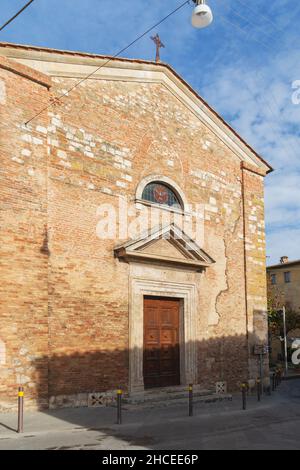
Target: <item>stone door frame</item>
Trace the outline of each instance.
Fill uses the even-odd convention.
[[[180,320],[180,377],[181,385],[186,385],[190,383],[198,384],[197,363],[197,350],[196,345],[197,335],[196,302],[196,284],[175,283],[166,281],[160,281],[132,278],[130,284],[129,319],[129,394],[144,393],[143,357],[144,351],[144,296],[167,297],[181,299]]]

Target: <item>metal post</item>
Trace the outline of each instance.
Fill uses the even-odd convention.
[[[259,355],[260,361],[260,375],[261,391],[261,395],[265,394],[264,393],[264,381],[263,364],[263,354],[261,354]]]
[[[276,375],[276,387],[279,387],[281,380],[280,370],[278,369],[277,368]]]
[[[242,396],[243,410],[246,410],[247,408],[247,399],[246,397],[247,387],[245,383],[244,382],[241,386],[242,390]]]
[[[287,377],[288,373],[288,359],[287,342],[287,336],[286,319],[286,307],[284,306],[282,310],[283,312],[283,318],[284,336],[284,340],[285,358],[285,374]]]
[[[122,390],[119,389],[117,392],[117,424],[120,425],[122,424]]]
[[[23,433],[23,428],[24,410],[24,389],[23,387],[19,387],[18,392],[18,427],[17,432],[19,433]]]
[[[191,383],[189,386],[189,415],[190,417],[193,416],[193,386]]]
[[[262,401],[261,400],[261,383],[260,379],[257,379],[257,394],[258,402]]]

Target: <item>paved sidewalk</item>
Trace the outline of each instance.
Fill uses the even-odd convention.
[[[15,432],[16,414],[0,414],[0,449],[202,449],[282,449],[300,449],[300,379],[282,383],[280,389],[271,397],[265,397],[261,403],[257,402],[255,397],[249,398],[247,411],[241,411],[241,396],[235,396],[232,402],[195,405],[194,417],[188,418],[187,406],[145,409],[123,412],[123,422],[121,426],[116,425],[116,408],[93,408],[67,409],[34,413],[25,413],[24,434],[19,435]]]

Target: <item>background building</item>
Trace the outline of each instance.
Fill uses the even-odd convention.
[[[300,260],[290,261],[285,255],[281,260],[279,264],[267,267],[267,271],[269,279],[269,294],[273,297],[278,297],[278,301],[285,305],[287,309],[300,313]]]
[[[300,260],[289,261],[288,256],[282,256],[280,262],[281,263],[267,267],[268,289],[268,297],[270,305],[281,310],[284,305],[286,308],[287,312],[294,312],[300,314]],[[282,346],[280,340],[273,339],[272,344],[272,358],[275,362],[278,358],[282,358]],[[300,329],[296,328],[289,331],[288,335],[289,339],[296,338],[300,338]]]

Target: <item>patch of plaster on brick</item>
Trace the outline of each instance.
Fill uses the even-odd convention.
[[[227,263],[225,241],[218,237],[210,236],[212,243],[213,241],[214,248],[218,254],[217,264],[213,267],[215,276],[214,281],[214,286],[212,290],[211,300],[208,318],[208,326],[214,326],[218,325],[220,318],[220,314],[218,310],[218,302],[220,297],[222,293],[226,291],[228,287],[227,276],[226,278],[227,270]]]
[[[221,264],[220,271],[222,271],[222,276],[224,280],[224,285],[217,295],[215,301],[215,307],[213,312],[212,310],[209,319],[209,325],[218,325],[221,315],[220,311],[218,309],[218,304],[222,296],[228,292],[230,287],[229,288],[228,275],[228,243],[227,241],[229,237],[233,237],[238,227],[240,221],[242,217],[242,201],[240,207],[239,214],[235,221],[232,227],[226,230],[224,234],[224,238],[222,241],[224,245],[224,258],[223,255],[221,259],[225,261],[225,265]]]

